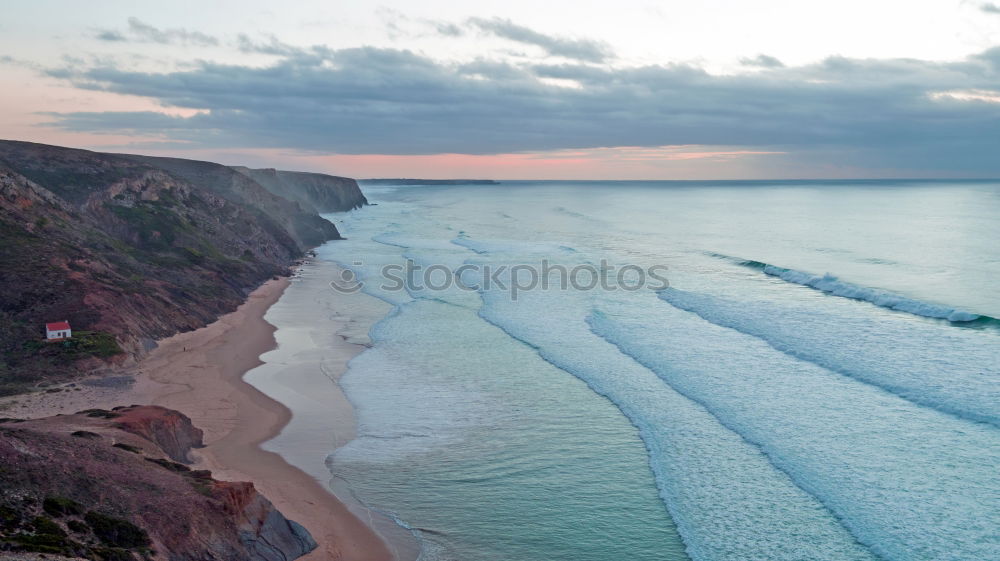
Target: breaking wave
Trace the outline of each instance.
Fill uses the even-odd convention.
[[[677,308],[694,313],[711,323],[762,339],[781,352],[886,390],[910,401],[970,420],[990,423],[1000,428],[1000,359],[984,338],[994,342],[992,334],[943,328],[938,324],[914,321],[894,314],[859,315],[837,312],[835,307],[803,307],[756,300],[734,300],[713,295],[670,288],[658,293],[659,298]],[[952,356],[945,367],[942,363],[943,356]]]
[[[998,322],[994,318],[942,305],[921,301],[880,289],[861,286],[841,280],[837,276],[827,273],[821,275],[785,268],[754,260],[746,260],[710,252],[708,255],[726,260],[742,266],[760,270],[765,274],[779,278],[787,282],[809,287],[831,295],[869,302],[878,306],[929,318],[942,319],[959,324]]]

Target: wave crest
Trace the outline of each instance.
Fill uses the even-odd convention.
[[[959,324],[996,320],[993,318],[943,305],[935,304],[914,299],[881,289],[866,287],[847,282],[830,273],[819,275],[781,267],[759,261],[742,259],[716,253],[708,253],[709,256],[731,261],[739,265],[759,270],[768,275],[780,278],[784,281],[809,287],[831,295],[869,302],[878,306],[929,318],[942,319]]]

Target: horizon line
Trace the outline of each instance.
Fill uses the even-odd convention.
[[[588,182],[594,183],[605,181],[632,182],[758,182],[781,181],[828,181],[832,182],[843,181],[847,182],[854,181],[1000,181],[1000,177],[928,177],[924,178],[912,177],[863,177],[841,178],[802,178],[712,179],[653,179],[614,179],[610,178],[598,179],[577,179],[573,178],[559,179],[545,179],[541,178],[529,179],[501,179],[484,177],[480,178],[461,177],[455,178],[399,177],[392,178],[380,177],[367,177],[365,178],[352,178],[358,181],[436,181],[473,182],[492,181],[500,183],[505,182],[557,181]],[[323,173],[321,172],[308,172],[312,173]]]

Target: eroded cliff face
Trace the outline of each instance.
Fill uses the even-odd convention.
[[[63,380],[86,370],[133,359],[153,347],[155,340],[183,331],[199,328],[237,307],[250,291],[269,278],[288,272],[288,266],[308,248],[340,236],[334,225],[297,204],[271,193],[250,178],[218,164],[161,158],[126,157],[31,143],[0,141],[0,289],[0,396]],[[43,323],[68,319],[74,330],[74,340],[61,346],[41,343]]]
[[[51,559],[79,557],[107,560],[222,561],[280,561],[296,559],[317,547],[307,530],[285,517],[249,483],[216,481],[208,471],[192,470],[177,459],[186,460],[192,447],[202,446],[202,434],[183,414],[157,406],[134,406],[110,411],[90,410],[74,414],[24,421],[0,420],[0,531],[0,552],[31,551],[44,553]]]
[[[355,209],[368,204],[355,179],[317,173],[297,172],[278,170],[272,168],[260,169],[251,169],[244,167],[233,167],[239,172],[254,180],[272,193],[300,203],[303,207],[320,213],[341,212]]]
[[[154,406],[138,407],[118,409],[105,417],[114,419],[113,427],[117,429],[137,436],[155,444],[166,456],[175,461],[183,463],[190,463],[189,453],[191,449],[203,447],[203,431],[195,427],[187,416],[176,411]]]

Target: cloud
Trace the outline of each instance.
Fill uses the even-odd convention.
[[[487,19],[479,18],[471,18],[467,21],[481,30],[512,41],[539,47],[551,55],[589,62],[603,62],[613,57],[613,53],[609,46],[597,41],[582,39],[569,39],[550,36],[516,24],[509,20],[498,18]]]
[[[929,169],[999,175],[1000,106],[967,93],[1000,91],[1000,47],[955,62],[832,57],[817,63],[738,75],[713,75],[697,67],[681,64],[614,68],[583,63],[531,64],[484,59],[460,64],[440,62],[405,49],[294,47],[276,40],[256,44],[248,39],[244,48],[277,56],[270,66],[247,66],[200,61],[182,70],[162,73],[139,72],[104,64],[48,70],[48,74],[82,88],[150,98],[166,107],[200,110],[198,114],[185,117],[153,112],[78,112],[52,115],[52,126],[75,131],[133,134],[186,143],[195,148],[283,148],[319,154],[488,154],[623,146],[642,147],[685,145],[738,147],[742,150],[787,152],[845,165]]]
[[[458,37],[464,35],[464,33],[461,27],[453,23],[445,22],[432,22],[433,27],[439,34],[452,37]]]
[[[741,58],[739,63],[745,66],[753,66],[767,68],[781,68],[785,66],[780,60],[774,57],[762,54],[760,54],[753,58]]]
[[[95,36],[99,40],[111,42],[122,42],[128,39],[121,33],[117,31],[111,30],[103,30],[98,32]]]
[[[984,3],[980,5],[980,10],[983,12],[993,14],[1000,14],[1000,8],[997,4],[991,3]]]
[[[100,40],[111,42],[122,42],[129,41],[165,44],[179,44],[199,46],[217,46],[219,42],[218,38],[196,31],[191,31],[179,28],[173,29],[160,29],[131,16],[128,20],[129,25],[127,33],[114,30],[100,30],[94,37]]]
[[[285,56],[303,52],[301,49],[282,42],[272,35],[268,36],[266,42],[255,41],[245,34],[238,34],[236,46],[241,52]]]

